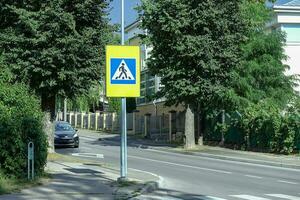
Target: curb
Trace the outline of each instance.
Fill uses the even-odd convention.
[[[148,193],[150,193],[160,188],[162,184],[163,180],[161,177],[158,181],[151,181],[144,183],[142,187],[139,187],[134,190],[126,189],[117,190],[115,194],[115,199],[120,200],[126,200],[124,199],[133,200],[140,200],[139,197],[141,195]]]
[[[132,191],[133,190],[124,189],[123,191],[122,189],[117,191],[115,195],[116,199],[124,200],[122,199],[136,200],[140,200],[139,197],[139,196],[144,194],[153,192],[163,186],[164,179],[161,176],[154,174],[153,173],[140,170],[132,169],[133,170],[150,174],[153,176],[156,176],[158,180],[153,181],[149,181],[145,183],[143,183],[141,187],[139,187]]]

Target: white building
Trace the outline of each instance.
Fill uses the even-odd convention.
[[[288,75],[300,75],[300,0],[278,0],[273,6],[275,13],[274,21],[272,23],[272,27],[278,28],[286,33],[286,43],[285,50],[288,57],[287,61],[284,62],[291,67],[286,73]],[[295,89],[300,92],[300,85]]]

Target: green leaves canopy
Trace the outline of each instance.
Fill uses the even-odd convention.
[[[278,106],[284,106],[294,94],[293,88],[294,79],[284,74],[287,66],[282,63],[286,59],[283,46],[285,40],[284,34],[279,31],[266,31],[266,24],[271,20],[272,11],[265,6],[265,1],[249,0],[228,1],[224,0],[206,0],[202,1],[192,0],[143,0],[140,8],[141,12],[142,28],[147,29],[149,34],[144,40],[153,46],[151,57],[147,63],[151,73],[161,76],[163,86],[158,95],[166,97],[168,105],[181,103],[190,104],[197,108],[210,111],[223,109],[230,110],[241,109],[263,100],[270,100]]]
[[[224,107],[223,101],[225,96],[230,92],[228,89],[231,72],[239,65],[241,54],[240,45],[245,39],[246,25],[241,16],[240,7],[241,1],[217,0],[143,0],[140,8],[143,12],[141,16],[143,28],[148,30],[148,38],[153,48],[148,65],[151,72],[162,77],[162,88],[160,95],[166,97],[168,104],[174,104],[183,103],[195,106],[207,107],[208,105],[218,107]]]
[[[0,0],[0,50],[4,57],[4,63],[10,67],[15,75],[15,79],[27,83],[39,94],[47,97],[59,94],[70,97],[83,93],[89,89],[92,82],[100,78],[100,67],[103,66],[104,56],[104,46],[107,42],[112,28],[108,24],[106,9],[108,5],[108,1],[104,0],[91,0],[85,1],[79,0],[73,1],[69,0],[27,1],[8,1]]]

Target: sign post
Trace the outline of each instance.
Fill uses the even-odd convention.
[[[27,160],[28,168],[28,180],[34,180],[34,144],[33,142],[29,142],[28,145],[28,162]]]
[[[116,46],[110,45],[106,46],[106,97],[122,97],[122,126],[120,152],[120,181],[127,179],[127,130],[126,107],[126,97],[140,97],[140,46],[124,46],[124,0],[122,0],[121,11],[121,35],[122,40],[121,42],[121,46]]]

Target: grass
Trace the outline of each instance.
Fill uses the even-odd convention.
[[[127,180],[129,181],[123,181],[117,182],[117,186],[120,187],[127,187],[134,186],[138,185],[138,182],[137,181],[133,181]]]
[[[31,188],[32,187],[42,185],[48,182],[50,178],[50,175],[45,173],[43,176],[37,179],[32,181],[28,181],[27,179],[19,179],[12,177],[11,177],[4,175],[0,170],[0,195],[13,193],[18,192],[19,192],[23,189]]]
[[[49,153],[47,159],[49,161],[53,161],[51,162],[57,161],[70,162],[81,163],[82,161],[83,160],[78,157],[64,155],[56,153]]]

